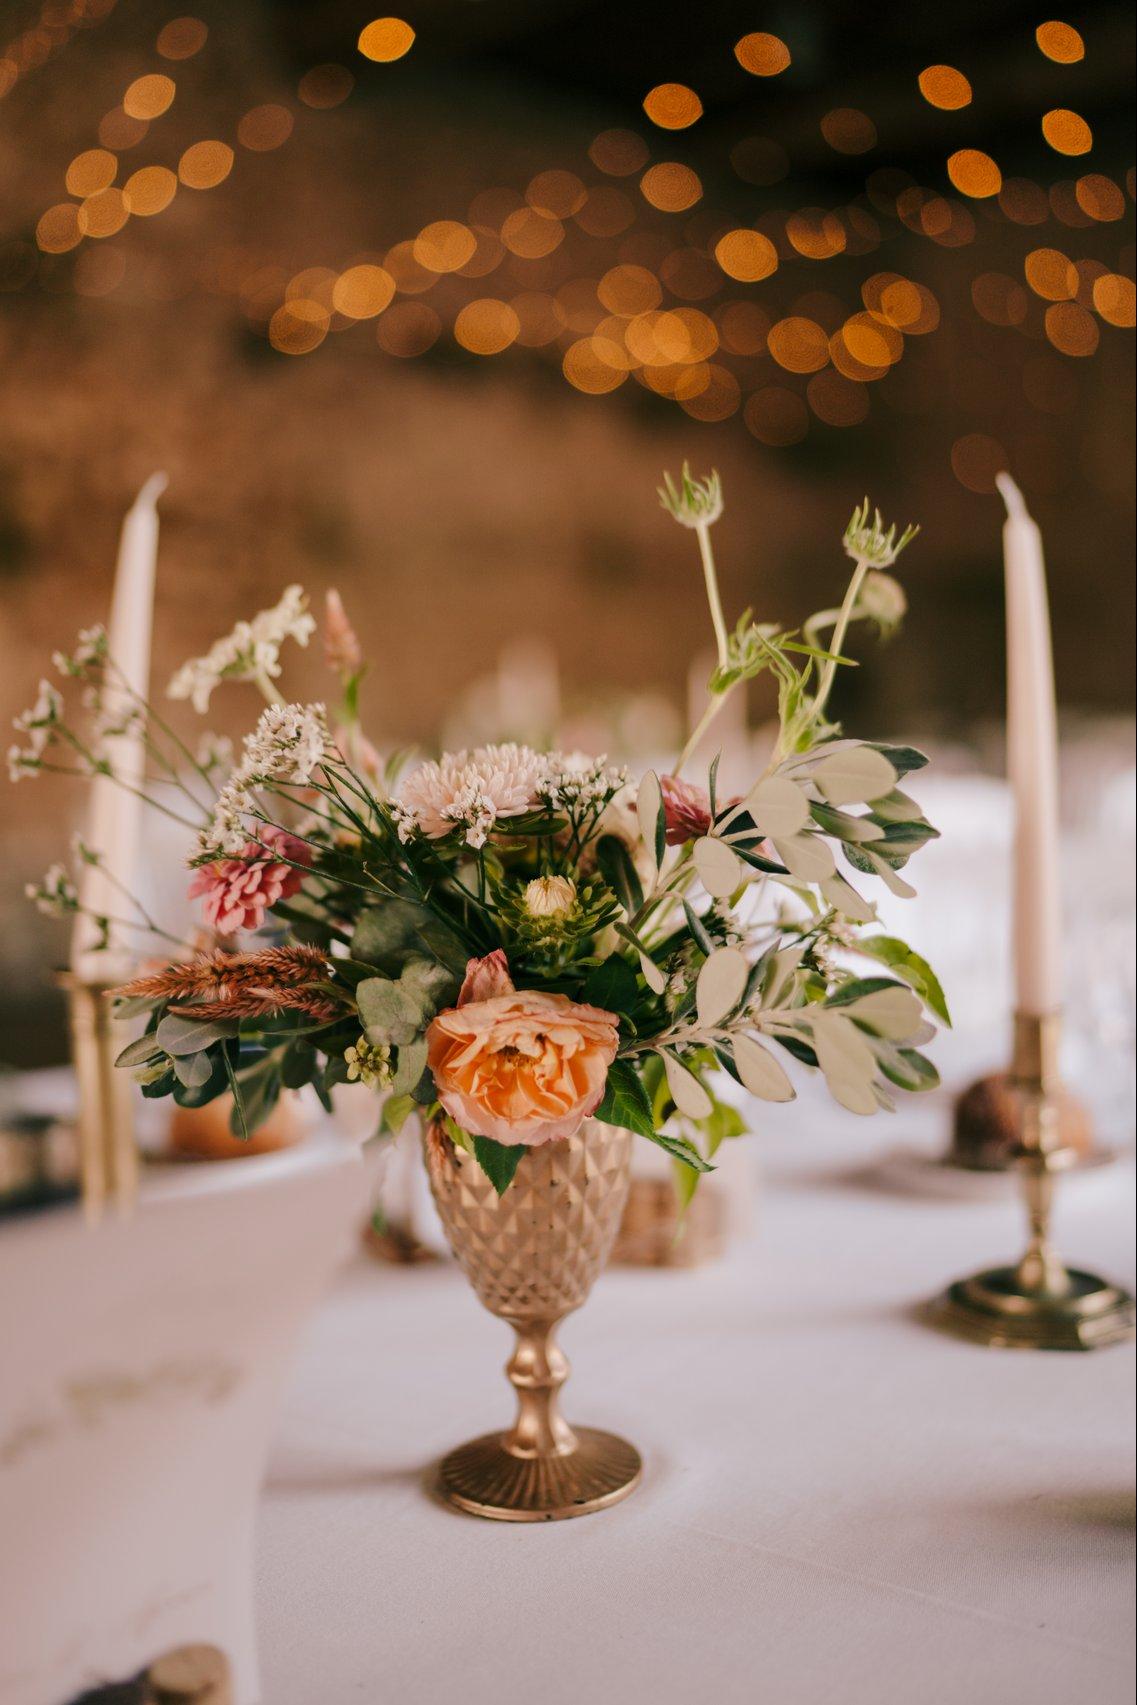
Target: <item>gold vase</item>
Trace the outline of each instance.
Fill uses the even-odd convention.
[[[590,1119],[575,1136],[527,1150],[506,1193],[500,1199],[478,1164],[435,1125],[428,1130],[424,1147],[433,1196],[454,1253],[485,1308],[514,1327],[517,1345],[505,1369],[519,1400],[517,1418],[510,1431],[485,1435],[453,1450],[440,1465],[440,1492],[447,1502],[469,1513],[506,1521],[556,1520],[586,1514],[618,1502],[637,1486],[643,1466],[638,1452],[622,1438],[593,1428],[572,1429],[559,1414],[558,1397],[570,1364],[555,1342],[555,1329],[563,1317],[583,1304],[611,1249],[627,1195],[633,1137],[630,1132]]]

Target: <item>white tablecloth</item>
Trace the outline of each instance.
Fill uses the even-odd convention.
[[[943,1106],[885,1122],[773,1109],[763,1119],[758,1233],[721,1264],[694,1272],[611,1270],[562,1335],[576,1367],[564,1401],[569,1419],[622,1430],[645,1454],[645,1484],[618,1508],[568,1523],[513,1527],[454,1515],[423,1494],[423,1469],[449,1446],[509,1419],[511,1397],[500,1371],[510,1343],[506,1328],[481,1310],[454,1266],[394,1271],[361,1261],[349,1270],[308,1333],[282,1414],[259,1526],[259,1606],[265,1705],[521,1705],[691,1705],[832,1705],[1108,1705],[1132,1698],[1133,1348],[1074,1355],[990,1351],[939,1336],[915,1318],[916,1306],[950,1279],[1017,1255],[1024,1234],[1014,1199],[975,1204],[889,1194],[855,1175],[885,1145],[910,1135],[935,1142]],[[1057,1218],[1063,1253],[1132,1285],[1133,1170],[1125,1164],[1068,1183]]]

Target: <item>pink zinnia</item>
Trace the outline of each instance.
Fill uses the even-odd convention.
[[[677,846],[707,834],[711,824],[710,800],[707,792],[675,776],[664,775],[659,778],[663,798],[666,843],[671,846]]]
[[[249,841],[240,856],[201,867],[189,887],[189,897],[202,897],[205,920],[221,935],[233,934],[240,930],[253,931],[261,927],[266,913],[277,903],[296,894],[303,883],[304,871],[294,868],[295,864],[309,865],[312,857],[306,843],[271,824],[262,830],[262,843]],[[276,848],[290,864],[274,859],[268,848]]]

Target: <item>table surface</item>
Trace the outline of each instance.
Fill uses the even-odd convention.
[[[622,1431],[644,1452],[644,1484],[625,1504],[577,1521],[516,1527],[457,1516],[426,1496],[423,1470],[449,1446],[510,1419],[507,1329],[482,1311],[453,1265],[394,1270],[361,1260],[349,1268],[304,1337],[283,1407],[259,1523],[258,1590],[265,1705],[431,1705],[460,1697],[464,1704],[677,1705],[704,1697],[722,1705],[893,1705],[1063,1705],[1132,1699],[1133,1346],[1079,1355],[988,1350],[940,1336],[918,1319],[918,1304],[951,1279],[1016,1256],[1024,1234],[1013,1196],[970,1203],[887,1191],[865,1166],[892,1142],[942,1142],[943,1103],[885,1122],[861,1122],[814,1104],[762,1111],[757,1231],[720,1263],[695,1271],[610,1270],[562,1336],[576,1368],[564,1395],[568,1419]],[[1133,1169],[1125,1161],[1064,1185],[1057,1225],[1064,1254],[1132,1285]]]

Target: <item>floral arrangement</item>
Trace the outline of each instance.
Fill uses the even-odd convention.
[[[865,879],[910,895],[902,869],[934,832],[901,782],[926,761],[915,749],[846,738],[826,710],[855,623],[895,626],[906,600],[890,570],[911,539],[859,506],[842,541],[853,566],[843,601],[790,632],[746,614],[727,628],[710,537],[724,505],[718,476],[694,480],[686,469],[659,492],[664,510],[696,536],[717,650],[705,711],[670,773],[647,772],[635,784],[607,759],[501,743],[418,763],[378,757],[359,724],[364,658],[338,596],[329,594],[323,638],[340,705],[283,703],[276,693],[285,641],[306,644],[317,626],[298,587],[179,671],[168,691],[204,713],[222,681],[251,681],[268,701],[235,764],[214,739],[193,753],[152,705],[128,693],[101,629],[87,631],[56,667],[82,687],[95,731],[76,728],[52,684],[17,724],[26,741],[9,754],[13,778],[49,770],[114,775],[114,739],[133,729],[151,757],[145,797],[195,831],[190,894],[201,902],[204,934],[117,991],[118,1014],[143,1020],[143,1032],[119,1057],[148,1095],[196,1105],[230,1092],[234,1131],[246,1135],[267,1117],[282,1089],[311,1085],[326,1106],[337,1085],[357,1081],[382,1092],[381,1131],[396,1131],[416,1108],[474,1156],[501,1193],[528,1147],[571,1135],[588,1116],[636,1131],[672,1155],[687,1193],[743,1121],[722,1095],[724,1072],[759,1098],[783,1102],[795,1095],[787,1067],[819,1069],[839,1104],[865,1115],[938,1081],[921,1049],[948,1016],[935,974],[904,942],[880,931]],[[723,798],[716,759],[698,782],[684,774],[730,694],[763,671],[777,682],[779,730],[763,772],[741,796]],[[44,910],[79,911],[79,890],[62,865],[29,892]],[[100,925],[163,932],[127,895],[123,917]],[[99,862],[101,851],[77,843],[79,861]]]

